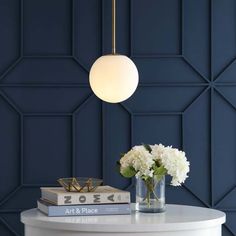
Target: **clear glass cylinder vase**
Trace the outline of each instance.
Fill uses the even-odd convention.
[[[165,177],[161,178],[163,179],[159,179],[156,177],[150,177],[145,180],[140,177],[136,177],[136,210],[140,212],[153,213],[160,213],[165,211]]]

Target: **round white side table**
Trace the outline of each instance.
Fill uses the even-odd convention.
[[[165,213],[154,214],[150,213],[138,213],[133,211],[131,215],[101,216],[88,216],[66,217],[48,217],[41,213],[36,209],[32,209],[21,213],[21,222],[25,224],[25,236],[103,236],[101,235],[110,236],[173,236],[221,236],[221,228],[226,219],[225,213],[220,211],[211,209],[180,205],[168,205]]]

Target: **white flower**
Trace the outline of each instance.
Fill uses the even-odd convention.
[[[160,144],[159,145],[155,144],[156,145],[150,145],[150,146],[152,150],[151,154],[153,155],[153,159],[156,160],[161,160],[161,157],[164,152],[165,150],[166,152],[166,147],[164,145]]]
[[[128,167],[133,167],[137,173],[136,176],[147,176],[152,177],[154,171],[151,169],[153,164],[154,164],[154,161],[151,154],[142,146],[135,146],[126,154],[122,157],[120,161],[121,167],[121,173],[123,168],[124,169]]]
[[[188,173],[190,169],[189,168],[190,163],[188,162],[184,152],[174,148],[170,147],[166,147],[164,151],[163,149],[161,154],[159,158],[158,158],[167,171],[167,175],[168,174],[173,177],[172,178],[171,184],[174,186],[178,186],[185,181],[188,176],[187,173]]]
[[[143,146],[136,146],[134,147],[120,159],[120,167],[121,173],[127,171],[127,167],[132,167],[134,171],[138,177],[153,177],[154,173],[154,169],[157,167],[163,166],[166,170],[167,174],[172,177],[171,184],[174,186],[178,186],[185,181],[188,176],[189,168],[190,163],[188,162],[184,152],[170,146],[165,147],[162,144],[156,145],[150,145],[151,153]],[[131,174],[132,177],[132,171]]]

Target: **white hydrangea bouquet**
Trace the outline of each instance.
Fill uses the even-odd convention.
[[[147,189],[146,194],[144,198],[150,207],[150,198],[152,194],[158,200],[160,199],[156,195],[154,190],[156,184],[154,178],[159,181],[166,175],[171,175],[171,185],[175,186],[179,186],[185,181],[188,176],[189,168],[190,163],[188,162],[186,157],[185,152],[179,150],[170,146],[166,146],[166,147],[161,144],[149,145],[144,144],[142,145],[133,147],[133,148],[121,157],[120,161],[118,161],[119,169],[121,175],[126,178],[131,178],[135,176],[141,179],[145,184]]]

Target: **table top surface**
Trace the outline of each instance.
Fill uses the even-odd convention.
[[[193,229],[208,228],[218,226],[224,223],[226,218],[225,213],[217,210],[205,208],[181,205],[166,205],[166,213],[141,213],[133,211],[131,215],[93,216],[60,217],[48,217],[35,209],[28,210],[21,213],[21,221],[26,225],[56,229],[60,229],[83,232],[149,232],[158,232],[184,230]]]

